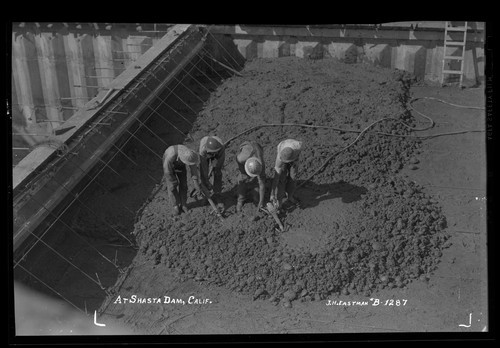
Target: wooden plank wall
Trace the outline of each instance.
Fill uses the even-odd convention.
[[[87,102],[96,96],[98,92],[106,88],[108,84],[161,38],[172,25],[140,24],[76,23],[12,23],[12,108],[14,132],[30,134],[51,134],[53,129],[69,118]],[[46,137],[27,135],[23,137],[26,145],[43,141]],[[15,138],[15,144],[22,144],[22,139]]]

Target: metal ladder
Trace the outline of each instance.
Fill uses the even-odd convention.
[[[467,33],[468,23],[464,21],[464,26],[450,26],[451,23],[447,21],[445,24],[445,32],[443,54],[441,84],[443,87],[445,75],[449,75],[452,74],[456,75],[460,75],[459,87],[462,87],[464,67],[465,51]],[[450,60],[456,60],[460,61],[460,70],[445,70],[446,62]],[[463,32],[463,41],[453,41],[448,39],[448,31]],[[462,47],[460,56],[456,56],[448,55],[447,50],[449,46],[454,47]]]

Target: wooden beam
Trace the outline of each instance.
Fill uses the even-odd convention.
[[[97,80],[92,78],[88,78],[85,76],[92,76],[96,75],[96,71],[95,67],[98,66],[96,62],[94,51],[94,44],[93,46],[94,37],[91,35],[83,35],[78,38],[79,52],[81,56],[84,63],[83,67],[84,69],[83,74],[84,82],[83,86],[99,86]],[[88,87],[83,87],[87,89],[87,95],[91,96],[95,96],[98,92],[98,88]]]
[[[13,75],[17,76],[15,86],[18,98],[18,104],[21,105],[21,111],[24,117],[26,124],[29,125],[35,121],[33,113],[34,103],[31,87],[28,65],[26,58],[26,52],[24,42],[25,38],[22,34],[17,36],[13,34],[12,43],[12,69]]]
[[[235,39],[251,39],[252,37],[271,36],[271,37],[290,36],[305,38],[309,38],[313,41],[322,38],[365,39],[406,40],[443,41],[443,30],[439,29],[433,30],[419,30],[383,27],[379,29],[374,28],[333,26],[329,27],[309,26],[262,26],[224,25],[211,26],[210,32],[214,34],[229,34]],[[472,32],[467,35],[467,42],[484,42],[484,34]]]
[[[64,36],[65,44],[64,44],[66,56],[68,60],[69,83],[70,85],[71,97],[76,99],[75,106],[79,107],[83,107],[88,98],[87,89],[82,87],[73,87],[78,86],[85,85],[85,74],[84,63],[80,47],[77,41],[78,39],[77,34],[70,33]]]
[[[53,38],[51,33],[41,33],[40,35],[36,35],[35,38],[36,48],[39,53],[38,58],[40,69],[40,75],[42,86],[45,106],[47,118],[51,120],[58,120],[63,119],[57,107],[59,95],[59,89],[56,74],[54,54],[51,43]]]
[[[99,86],[107,87],[114,76],[112,57],[111,48],[111,37],[108,35],[98,35],[93,41],[94,46],[94,50],[96,65],[102,68],[109,68],[107,69],[96,69],[96,80]]]
[[[77,99],[71,99],[73,86],[70,82],[69,78],[70,74],[68,70],[68,61],[66,53],[64,36],[59,33],[55,33],[52,40],[52,47],[54,54],[54,60],[55,72],[58,88],[58,97],[57,104],[66,107],[77,107],[76,103]],[[60,120],[67,120],[73,113],[72,111],[63,108],[60,112]]]

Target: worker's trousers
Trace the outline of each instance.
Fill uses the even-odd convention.
[[[253,185],[251,183],[254,178],[251,178],[247,176],[240,174],[239,173],[238,180],[238,191],[237,202],[241,204],[245,202],[248,192],[249,191],[251,190]]]
[[[277,191],[276,198],[280,199],[284,197],[286,192],[287,198],[292,198],[295,192],[296,188],[296,176],[297,168],[292,164],[286,164],[283,169],[280,175],[277,187]]]
[[[206,168],[206,172],[201,175],[204,184],[208,187],[212,187],[214,193],[220,193],[222,190],[222,169],[223,163],[220,163],[220,160],[216,159],[207,159],[207,165],[202,168]]]
[[[169,200],[172,206],[186,206],[188,186],[187,181],[187,171],[184,165],[184,167],[175,170],[175,175],[177,179],[177,182],[173,182],[167,179],[166,178],[167,189]]]

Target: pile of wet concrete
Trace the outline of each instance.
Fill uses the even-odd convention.
[[[328,59],[315,61],[291,57],[276,59],[261,59],[248,62],[241,77],[233,77],[223,82],[199,115],[192,133],[195,143],[189,145],[195,148],[198,140],[206,134],[215,134],[226,140],[258,124],[298,123],[338,127],[351,131],[341,132],[324,129],[292,127],[261,127],[236,139],[227,147],[223,200],[229,219],[223,224],[210,212],[210,208],[194,204],[191,213],[171,218],[166,193],[161,191],[156,194],[138,217],[135,232],[140,248],[138,257],[164,264],[177,272],[181,278],[190,278],[287,305],[296,300],[321,300],[333,294],[354,294],[367,296],[383,288],[403,287],[410,282],[428,280],[439,261],[448,236],[443,232],[446,222],[438,203],[422,192],[422,188],[399,175],[402,168],[416,165],[420,144],[416,138],[396,137],[366,133],[352,146],[330,159],[331,154],[349,145],[368,124],[381,118],[392,117],[413,127],[415,121],[408,109],[410,76],[401,72],[365,65],[348,65]],[[282,235],[271,218],[254,213],[255,204],[246,204],[244,214],[235,215],[237,169],[234,159],[239,143],[248,139],[258,141],[265,148],[266,174],[271,175],[278,143],[287,137],[302,140],[306,146],[301,156],[299,179],[306,179],[328,160],[328,164],[297,192],[300,199],[301,190],[321,191],[326,186],[341,182],[363,188],[361,198],[354,203],[345,220],[350,222],[345,225],[331,224],[326,244],[318,252],[289,250],[282,242]],[[289,225],[309,224],[309,228],[315,228],[308,208],[282,213],[281,217]],[[409,134],[411,130],[394,119],[377,124],[372,130],[395,134]]]

